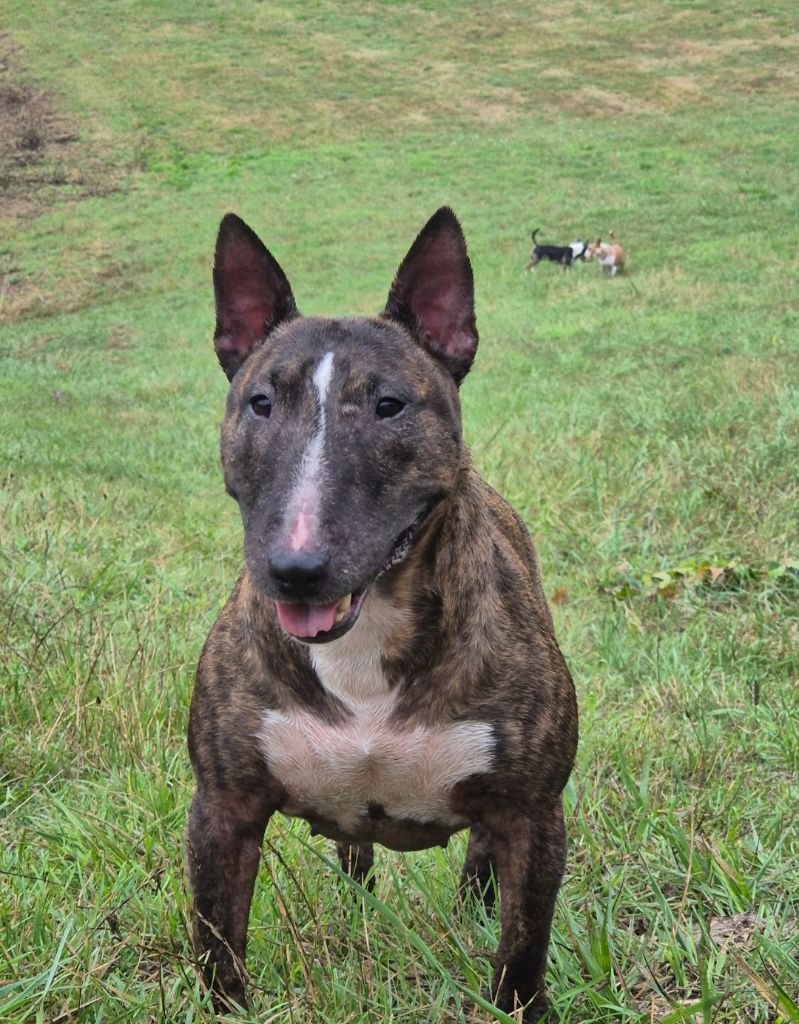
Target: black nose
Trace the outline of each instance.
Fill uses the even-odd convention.
[[[306,552],[276,551],[271,553],[268,560],[270,573],[283,595],[300,600],[315,597],[325,584],[330,559],[327,553],[315,551]]]

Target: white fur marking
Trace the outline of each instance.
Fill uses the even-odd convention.
[[[309,651],[312,663],[323,686],[346,704],[351,706],[376,699],[391,699],[389,687],[382,670],[382,657],[386,642],[406,625],[407,612],[369,592],[366,597],[357,622],[344,637],[322,645],[311,646]]]
[[[459,820],[448,804],[452,786],[473,774],[488,771],[493,763],[494,743],[493,727],[487,722],[470,721],[429,726],[393,721],[397,693],[390,690],[381,668],[382,645],[403,621],[406,613],[371,594],[366,599],[358,622],[343,638],[311,649],[311,659],[323,686],[347,704],[352,716],[342,724],[329,724],[307,710],[265,711],[258,736],[270,770],[281,781],[290,795],[283,809],[289,815],[308,809],[336,823],[342,832],[355,831],[371,802],[381,804],[389,817],[463,827],[467,822]]]
[[[393,701],[361,705],[346,723],[331,725],[307,711],[265,711],[258,735],[271,772],[281,781],[289,795],[282,811],[295,816],[305,809],[336,823],[341,832],[356,834],[359,821],[366,815],[369,803],[381,804],[388,817],[462,827],[468,822],[459,820],[448,804],[452,786],[473,774],[487,771],[493,762],[493,727],[487,722],[463,722],[437,727],[390,723]]]
[[[286,521],[289,525],[289,546],[292,551],[299,551],[313,544],[318,523],[318,511],[324,476],[324,455],[326,424],[326,406],[327,394],[333,374],[334,353],[328,351],[321,359],[314,372],[312,380],[316,391],[320,410],[318,425],[309,442],[302,459],[293,491],[288,501]]]
[[[323,429],[324,427],[325,413],[325,403],[328,389],[333,373],[333,368],[334,354],[330,350],[322,358],[317,366],[313,376],[313,382],[316,388],[321,411],[321,423]]]

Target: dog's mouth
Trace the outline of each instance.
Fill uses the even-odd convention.
[[[432,508],[429,504],[397,538],[382,568],[370,583],[347,594],[335,601],[325,604],[275,602],[279,622],[282,628],[291,635],[308,643],[325,643],[343,636],[355,625],[372,584],[378,578],[408,558],[419,529]]]
[[[378,576],[390,570],[402,562],[408,557],[419,529],[428,516],[433,506],[428,503],[407,528],[397,538],[387,559]]]
[[[324,605],[275,602],[279,621],[282,628],[292,635],[307,642],[324,642],[341,636],[353,626],[358,617],[368,589],[365,587],[347,594],[338,600]]]

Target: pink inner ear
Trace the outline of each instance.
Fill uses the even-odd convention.
[[[226,370],[235,371],[244,361],[256,345],[265,336],[265,325],[268,315],[268,309],[264,302],[237,291],[240,286],[240,281],[233,286],[226,284],[224,288],[231,289],[218,304],[218,327],[215,343],[217,354]]]
[[[247,346],[264,335],[265,326],[269,323],[273,315],[274,303],[263,296],[263,282],[254,280],[251,275],[246,275],[244,279],[233,273],[224,274],[224,297],[220,302],[222,321],[228,328],[225,333],[230,337],[234,347]]]
[[[458,284],[446,278],[433,278],[417,289],[412,299],[412,311],[421,324],[426,335],[437,343],[442,350],[450,355],[459,357],[472,352],[475,342],[474,334],[467,329],[469,302],[465,299]]]

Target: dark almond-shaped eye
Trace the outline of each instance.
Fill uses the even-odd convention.
[[[268,418],[272,410],[272,402],[266,395],[255,395],[250,400],[250,404],[253,410],[256,415]]]
[[[390,397],[383,397],[378,402],[376,406],[376,415],[380,418],[389,418],[397,416],[405,407],[406,403],[396,398]]]

